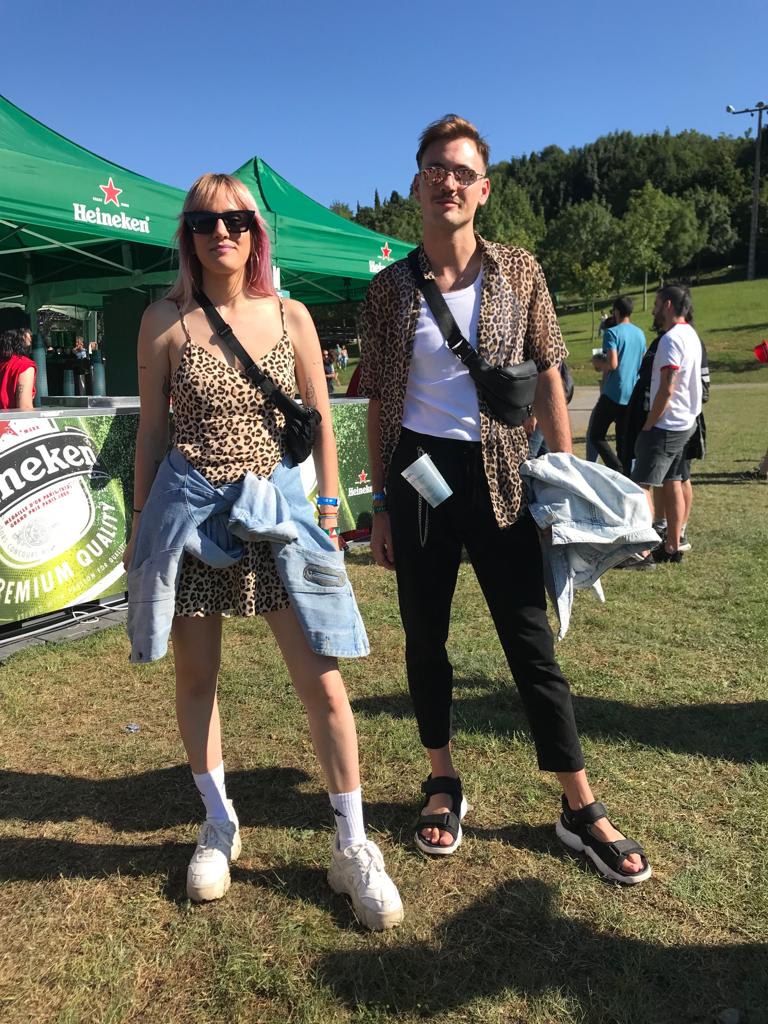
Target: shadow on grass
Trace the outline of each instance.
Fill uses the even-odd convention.
[[[720,360],[716,358],[709,357],[709,368],[711,373],[720,371],[736,375],[751,374],[761,370],[761,365],[751,353],[750,355],[745,355],[742,361],[730,360]],[[717,387],[716,382],[714,387]]]
[[[643,707],[601,698],[573,696],[579,734],[595,739],[626,740],[676,753],[698,755],[741,763],[768,761],[768,701],[736,703]],[[506,736],[528,731],[527,720],[514,685],[503,691],[489,681],[473,677],[468,680],[457,680],[457,686],[477,689],[484,684],[489,690],[486,694],[459,698],[454,701],[454,723],[464,731]],[[369,716],[388,715],[397,718],[411,718],[412,710],[407,694],[391,697],[374,697],[356,700],[352,704],[355,713]]]
[[[707,331],[708,335],[720,333],[732,333],[737,331],[752,330],[758,332],[762,332],[768,330],[768,323],[759,323],[731,325],[725,327],[712,329]]]
[[[42,881],[62,878],[101,879],[115,875],[127,877],[165,876],[162,892],[165,898],[177,904],[186,903],[186,870],[193,843],[101,844],[49,839],[5,838],[0,841],[0,881]],[[273,869],[255,871],[236,863],[231,866],[232,883],[250,884],[292,900],[308,901],[329,913],[340,927],[347,928],[356,925],[356,918],[346,900],[333,893],[327,885],[325,870],[294,864],[282,865]]]
[[[692,474],[692,482],[697,485],[728,485],[752,483],[761,479],[760,475],[756,467],[751,470],[728,472],[722,472],[702,473],[696,472]]]
[[[500,1000],[507,988],[524,1000],[552,994],[562,1009],[566,1001],[578,1019],[589,1024],[612,1024],[619,1021],[653,1021],[657,1024],[710,1020],[723,1007],[763,1007],[768,997],[768,982],[764,968],[768,946],[759,944],[664,946],[593,930],[575,919],[558,914],[551,891],[538,880],[529,879],[501,884],[479,901],[447,918],[429,942],[335,952],[316,963],[317,979],[351,1010],[406,1015],[443,1019],[476,1000]],[[605,900],[615,896],[607,890]]]
[[[109,825],[114,830],[124,832],[147,832],[200,823],[202,807],[186,765],[179,766],[115,778],[94,780],[73,776],[0,770],[0,818],[34,822],[64,822],[84,819]],[[327,794],[314,788],[308,793],[300,789],[311,777],[296,768],[277,768],[227,772],[227,793],[236,805],[241,825],[259,828],[315,828],[333,823]],[[408,805],[379,803],[368,805],[367,817],[371,825],[381,831],[397,833],[413,809]]]

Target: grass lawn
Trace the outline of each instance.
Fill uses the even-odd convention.
[[[663,566],[651,573],[612,572],[605,579],[606,605],[581,592],[559,656],[573,684],[576,710],[594,787],[620,825],[645,843],[656,875],[636,891],[608,885],[559,845],[552,830],[559,803],[554,780],[537,772],[523,714],[469,566],[461,566],[450,649],[455,668],[456,748],[471,805],[464,845],[455,857],[425,861],[410,844],[418,787],[427,772],[406,696],[394,579],[357,553],[350,571],[372,640],[372,657],[343,666],[358,722],[369,824],[403,896],[407,918],[398,931],[376,936],[359,929],[346,901],[330,892],[324,879],[332,833],[327,803],[301,712],[263,622],[227,620],[220,686],[229,784],[243,827],[243,853],[226,900],[198,908],[185,901],[183,879],[201,814],[174,723],[172,663],[130,667],[124,633],[113,629],[76,642],[30,648],[0,667],[0,909],[4,938],[0,955],[0,1022],[213,1024],[217,1022],[411,1024],[423,1020],[480,1024],[706,1024],[731,1007],[749,1024],[768,1023],[768,656],[766,484],[749,476],[767,446],[766,387],[751,386],[717,391],[708,407],[712,456],[696,468],[691,552],[681,566]]]
[[[713,382],[741,382],[754,379],[751,375],[763,369],[753,353],[754,346],[768,336],[768,283],[765,279],[753,281],[726,281],[704,284],[692,289],[696,326],[707,348]],[[587,312],[562,315],[560,322],[570,354],[568,362],[572,366],[576,381],[581,384],[597,384],[598,376],[590,365],[591,349],[600,343],[591,339],[591,314]],[[655,284],[649,286],[648,311],[642,311],[642,291],[629,291],[635,302],[634,322],[644,330],[649,344],[653,338],[651,309],[654,297]],[[600,321],[596,311],[595,323]]]

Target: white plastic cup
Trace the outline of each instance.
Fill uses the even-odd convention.
[[[402,471],[402,475],[428,503],[434,509],[452,494],[452,490],[432,461],[428,453],[425,453]]]
[[[602,347],[598,348],[593,348],[592,351],[592,356],[594,357],[603,355],[603,351]]]

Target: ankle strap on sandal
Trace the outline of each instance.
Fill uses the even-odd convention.
[[[447,793],[460,803],[462,798],[462,786],[460,778],[447,777],[443,776],[433,778],[431,775],[421,784],[421,791],[427,796],[431,796],[438,793]]]
[[[562,800],[563,810],[568,820],[576,825],[593,824],[599,820],[608,817],[606,809],[602,802],[594,802],[574,812],[570,807],[564,794]]]

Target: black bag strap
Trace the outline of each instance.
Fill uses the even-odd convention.
[[[422,272],[418,256],[419,249],[414,249],[408,255],[407,260],[416,284],[421,291],[449,348],[467,367],[471,367],[478,359],[478,354],[462,334],[443,296],[434,280],[428,280]]]
[[[209,322],[219,337],[242,363],[246,375],[253,384],[260,389],[266,397],[277,397],[275,393],[284,394],[279,387],[255,362],[246,351],[234,333],[231,327],[222,317],[205,293],[197,288],[194,293],[194,297],[203,310]]]

